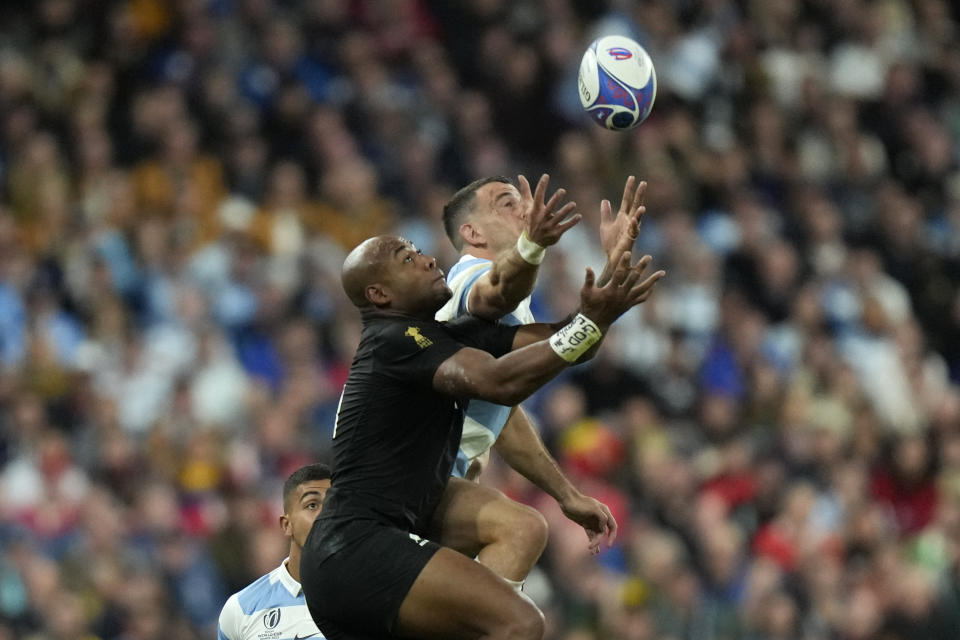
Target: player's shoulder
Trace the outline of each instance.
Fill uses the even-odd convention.
[[[484,272],[492,266],[492,260],[485,258],[476,257],[468,253],[462,255],[458,261],[449,270],[447,274],[448,283],[461,279],[472,274],[476,274]]]
[[[455,297],[470,290],[477,281],[492,268],[492,261],[485,258],[479,258],[465,253],[456,264],[451,267],[447,275],[447,282],[453,292]]]
[[[242,591],[238,591],[229,596],[222,608],[221,613],[221,618],[222,620],[224,615],[238,614],[242,612],[239,602],[239,596]]]
[[[431,341],[429,336],[435,337],[438,331],[443,331],[443,324],[433,319],[408,316],[399,316],[383,324],[380,328],[378,337],[381,342],[391,343],[398,346],[416,347],[423,348],[430,345]]]
[[[227,600],[221,610],[218,620],[218,640],[242,640],[240,631],[244,616],[242,609],[239,603],[239,597],[240,591],[231,595]]]
[[[323,638],[310,617],[302,590],[299,584],[286,572],[286,568],[282,565],[273,571],[259,578],[228,598],[221,612],[218,622],[218,640],[250,640],[265,638],[262,634],[264,628],[273,630],[279,634],[270,637],[314,637],[318,640]],[[291,632],[302,633],[302,636],[291,636]]]
[[[287,584],[292,578],[284,579],[280,572],[285,572],[286,568],[282,565],[269,573],[262,576],[228,598],[220,614],[218,622],[219,632],[218,637],[227,640],[246,640],[246,632],[250,627],[251,622],[260,618],[264,613],[280,617],[281,611],[298,610],[306,606],[302,591],[296,583]]]
[[[450,268],[447,275],[447,281],[452,293],[451,297],[443,307],[435,314],[438,320],[447,321],[461,315],[467,311],[467,303],[466,299],[474,284],[486,273],[492,268],[492,261],[485,258],[478,258],[469,254],[464,254],[457,263]]]
[[[237,602],[241,611],[244,615],[250,615],[259,611],[276,607],[298,605],[303,597],[292,593],[277,574],[286,569],[281,566],[256,580],[235,594]]]

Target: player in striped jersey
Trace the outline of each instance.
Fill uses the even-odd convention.
[[[323,637],[309,613],[300,582],[300,562],[303,545],[316,517],[321,511],[325,494],[331,483],[331,471],[327,465],[318,463],[302,467],[289,476],[283,487],[283,513],[280,517],[281,528],[290,541],[289,555],[280,566],[252,583],[228,599],[221,612],[218,625],[218,640],[322,640]]]
[[[461,256],[446,276],[453,295],[435,317],[442,321],[468,314],[511,325],[533,323],[534,319],[529,300],[545,250],[580,220],[573,203],[560,206],[565,193],[562,188],[546,200],[549,176],[543,175],[533,194],[525,177],[519,176],[517,188],[502,176],[479,179],[457,192],[444,208],[444,229]],[[557,500],[566,516],[586,529],[590,549],[596,553],[604,536],[611,545],[618,527],[607,506],[579,491],[560,470],[522,409],[472,399],[468,407],[453,475],[477,480],[493,446],[510,466]],[[539,556],[537,540],[546,541],[546,526],[541,516],[488,488],[473,501],[462,501],[465,506],[483,499],[485,506],[479,517],[467,509],[445,511],[444,531],[480,530],[489,536],[480,543],[502,542],[505,537],[516,537],[513,546],[521,550],[510,565],[490,567],[518,587]],[[611,268],[632,245],[638,236],[646,184],[630,176],[626,182],[620,207],[615,216],[608,200],[601,203],[600,239],[609,262],[597,282],[604,285],[612,274]]]

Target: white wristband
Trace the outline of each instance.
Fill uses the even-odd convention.
[[[599,327],[591,320],[579,312],[569,323],[550,337],[549,342],[554,351],[563,359],[569,363],[573,363],[603,337]]]
[[[521,257],[528,263],[532,265],[538,265],[543,261],[545,254],[545,248],[529,239],[526,230],[523,230],[517,241],[517,250]]]

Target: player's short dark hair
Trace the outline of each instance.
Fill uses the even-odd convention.
[[[332,476],[331,468],[326,464],[322,463],[314,463],[298,468],[288,477],[284,483],[282,496],[284,505],[291,494],[301,485],[307,482],[321,481],[330,479]]]
[[[445,205],[443,209],[443,221],[445,232],[456,249],[461,251],[463,244],[463,240],[459,233],[459,229],[463,222],[465,215],[472,211],[475,201],[475,194],[478,189],[488,184],[495,182],[510,184],[510,180],[503,176],[492,176],[476,180],[457,191]]]

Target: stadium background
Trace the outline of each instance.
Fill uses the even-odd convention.
[[[226,595],[277,565],[286,546],[275,522],[282,479],[299,464],[325,457],[335,404],[358,333],[357,318],[339,289],[338,270],[345,250],[378,231],[400,231],[447,266],[455,259],[438,223],[440,206],[453,190],[480,175],[549,172],[579,205],[586,219],[547,254],[535,300],[540,317],[556,317],[574,306],[584,264],[602,265],[595,229],[601,197],[617,201],[627,174],[650,181],[641,247],[669,272],[653,299],[624,321],[592,365],[560,379],[527,403],[553,452],[581,487],[611,505],[622,527],[615,548],[594,559],[585,554],[584,536],[543,496],[498,465],[486,479],[548,515],[552,541],[527,589],[544,606],[551,640],[680,640],[954,640],[960,636],[960,41],[957,6],[945,0],[676,0],[672,2],[530,0],[6,0],[0,15],[0,638],[133,640],[210,638]],[[589,122],[578,105],[574,74],[584,45],[601,33],[631,34],[649,50],[661,85],[651,118],[632,134],[609,134]]]

